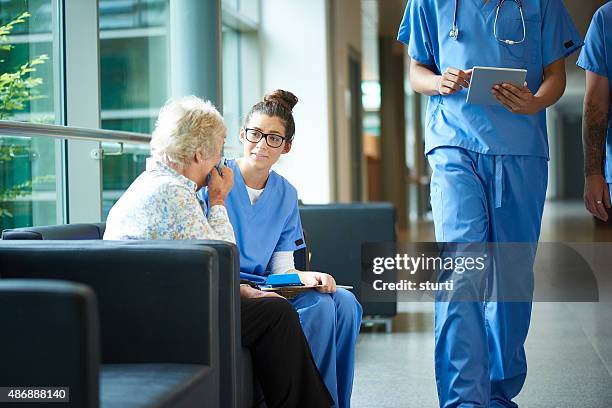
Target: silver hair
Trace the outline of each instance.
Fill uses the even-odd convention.
[[[205,158],[213,156],[221,147],[226,129],[221,115],[211,102],[203,100],[195,96],[188,96],[175,99],[171,99],[161,108],[150,143],[151,153],[154,157],[183,168],[191,164],[197,151],[201,151]]]

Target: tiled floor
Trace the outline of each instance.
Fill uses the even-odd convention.
[[[523,408],[612,408],[612,301],[593,303],[563,303],[535,302],[530,333],[526,344],[529,372],[525,386],[516,401]],[[404,407],[433,408],[438,406],[433,369],[432,303],[400,303],[398,316],[394,320],[394,332],[389,334],[379,332],[362,333],[357,347],[356,370],[353,397],[353,408],[397,408]],[[585,214],[581,203],[547,203],[542,230],[542,242],[575,242],[612,241],[612,229],[595,228],[591,218]],[[402,236],[414,240],[431,240],[431,224],[422,223]],[[600,291],[612,291],[609,286],[600,286]],[[612,265],[606,278],[612,278]]]

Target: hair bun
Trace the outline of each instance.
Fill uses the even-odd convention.
[[[293,93],[283,90],[279,89],[265,95],[263,99],[264,102],[273,102],[277,103],[281,105],[289,111],[291,112],[298,101],[298,99]]]

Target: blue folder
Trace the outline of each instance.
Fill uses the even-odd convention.
[[[266,280],[266,286],[273,287],[300,286],[304,286],[300,279],[298,274],[292,273],[294,274],[277,274],[269,275]]]

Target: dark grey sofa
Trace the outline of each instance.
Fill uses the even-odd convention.
[[[265,407],[262,395],[253,377],[252,364],[249,351],[241,347],[240,322],[239,276],[239,260],[237,248],[233,245],[219,241],[196,241],[213,249],[217,252],[220,272],[218,279],[218,340],[220,345],[219,360],[220,365],[219,370],[219,402],[221,407],[238,408]],[[103,236],[105,227],[104,223],[75,224],[21,228],[3,231],[1,240],[101,240]],[[306,250],[296,253],[296,262],[303,265],[306,261]]]
[[[0,246],[0,320],[4,331],[0,339],[0,384],[20,386],[70,386],[70,407],[216,407],[220,405],[219,394],[220,369],[218,328],[219,324],[218,303],[219,257],[216,250],[201,242],[172,242],[16,241],[2,240]]]
[[[359,298],[360,286],[360,252],[362,242],[390,242],[396,240],[394,206],[386,203],[369,204],[341,204],[306,206],[300,208],[301,217],[307,236],[308,249],[297,251],[294,255],[296,267],[303,270],[313,269],[333,273],[340,284],[354,285],[354,294]],[[239,259],[236,247],[220,241],[198,241],[217,251],[220,274],[218,278],[218,340],[220,345],[219,358],[219,403],[221,407],[238,408],[265,407],[262,394],[253,375],[250,353],[240,345]],[[77,224],[22,228],[3,231],[2,240],[100,240],[104,233],[105,223],[92,224]],[[396,312],[396,303],[364,304],[364,315],[394,316]],[[334,255],[339,252],[345,255],[341,257]],[[312,252],[312,259],[307,255]]]

